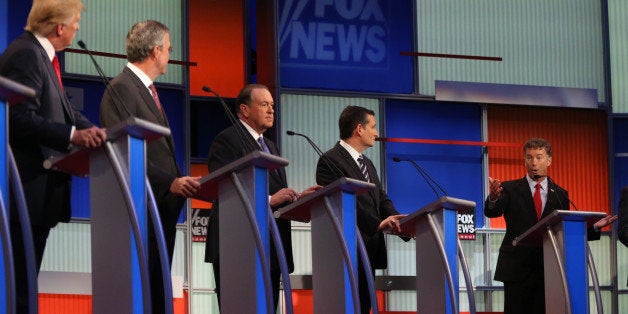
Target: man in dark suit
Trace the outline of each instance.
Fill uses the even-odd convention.
[[[324,186],[342,177],[364,180],[375,184],[376,189],[357,196],[356,212],[358,228],[364,241],[373,273],[375,269],[385,269],[387,265],[387,255],[385,243],[384,231],[397,232],[401,231],[398,220],[405,216],[399,214],[383,189],[376,170],[371,160],[361,154],[365,149],[372,147],[378,134],[374,115],[374,111],[359,106],[347,106],[341,114],[339,120],[340,141],[320,158],[317,165],[316,176],[317,183]],[[363,265],[360,259],[358,270],[359,292],[361,313],[369,313],[371,308],[369,292]],[[323,158],[327,159],[327,163]]]
[[[128,33],[126,39],[126,50],[129,63],[117,77],[111,81],[110,86],[116,92],[112,93],[107,88],[101,102],[100,115],[101,125],[109,127],[132,116],[166,127],[170,127],[153,83],[156,78],[165,73],[171,50],[169,30],[164,24],[151,20],[136,23]],[[175,159],[174,142],[172,136],[166,136],[147,144],[147,173],[157,204],[164,232],[170,264],[172,263],[176,234],[176,225],[186,198],[194,196],[200,187],[197,177],[182,176]],[[164,311],[163,283],[156,239],[151,222],[149,219],[149,241],[148,245],[149,267],[151,285],[152,309],[154,313],[160,313]]]
[[[538,138],[531,138],[524,145],[524,162],[527,174],[524,178],[502,182],[496,179],[489,178],[489,194],[484,205],[484,214],[488,217],[498,217],[503,215],[506,223],[506,233],[500,248],[494,279],[503,282],[505,295],[504,313],[545,313],[545,300],[543,254],[542,247],[535,247],[513,246],[512,241],[554,210],[569,210],[569,204],[568,193],[549,178],[547,172],[552,160],[552,147],[546,140]],[[596,223],[593,228],[589,229],[588,236],[589,240],[597,240],[600,236],[599,229],[611,223],[618,217],[614,216],[607,216]]]
[[[210,148],[208,166],[209,172],[215,171],[255,150],[265,151],[262,142],[266,145],[269,153],[279,156],[279,152],[275,144],[263,136],[264,132],[273,126],[274,120],[274,99],[266,86],[259,84],[248,84],[240,91],[236,101],[239,126],[249,138],[242,138],[238,133],[238,126],[234,125],[224,130],[216,136]],[[320,188],[320,186],[312,186],[300,193],[294,189],[288,187],[284,168],[278,168],[277,171],[270,171],[268,181],[269,203],[273,211],[294,201],[300,197],[311,193]],[[216,284],[216,290],[220,298],[219,229],[219,200],[214,203],[208,229],[205,261],[212,263]],[[290,273],[294,270],[291,236],[291,221],[282,219],[276,219]],[[280,277],[281,273],[274,244],[271,240],[270,253],[271,275],[274,305],[276,310],[278,300]]]
[[[69,46],[79,28],[80,14],[84,5],[78,0],[72,1],[35,1],[29,14],[25,32],[10,44],[0,58],[0,75],[25,85],[35,90],[36,97],[12,105],[9,118],[10,145],[13,151],[20,175],[28,208],[35,249],[37,272],[39,272],[49,232],[58,222],[69,222],[71,214],[70,205],[71,175],[44,169],[43,160],[66,153],[73,146],[93,148],[101,145],[107,137],[104,130],[97,128],[78,111],[72,108],[63,90],[58,62],[55,52],[63,50]],[[21,230],[15,210],[15,201],[11,201],[11,232],[18,298],[18,313],[27,312],[27,294],[25,261]]]

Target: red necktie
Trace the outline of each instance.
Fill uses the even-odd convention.
[[[159,111],[162,115],[162,116],[164,115],[160,101],[158,97],[157,91],[154,85],[152,84],[148,86],[152,94],[152,96]]]
[[[535,192],[533,198],[534,198],[534,202],[537,215],[537,218],[540,219],[542,211],[542,202],[540,192],[541,185],[538,182],[535,187]]]
[[[59,58],[55,55],[52,61],[53,67],[55,71],[60,85],[63,91],[63,86],[61,78],[60,67],[58,59]]]

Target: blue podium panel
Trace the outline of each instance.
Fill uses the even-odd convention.
[[[587,227],[606,215],[605,213],[561,210],[557,210],[552,212],[513,241],[513,245],[532,246],[543,246],[545,285],[546,313],[588,313],[589,307],[587,260]]]
[[[4,309],[8,313],[15,313],[15,294],[14,271],[9,222],[9,163],[8,111],[9,104],[15,104],[26,98],[35,97],[35,90],[0,76],[0,164],[0,216],[0,251],[3,255],[0,259],[0,309]],[[37,311],[37,307],[35,258],[32,248],[32,239],[26,237],[22,242],[24,243],[27,263],[30,311]],[[8,4],[4,1],[0,0],[0,33],[0,52],[6,47],[6,33],[7,25],[5,24]],[[30,233],[30,226],[27,209],[20,206],[16,206],[19,213],[19,217],[25,227],[25,233]],[[17,186],[21,186],[21,182],[17,182]],[[16,189],[14,193],[19,193]]]
[[[357,278],[357,259],[359,238],[358,234],[356,212],[356,195],[375,188],[374,184],[353,179],[342,177],[323,188],[275,212],[275,217],[307,223],[311,221],[312,231],[312,260],[314,313],[357,313],[359,308],[359,298]]]
[[[459,282],[458,277],[458,247],[457,212],[475,208],[475,202],[445,196],[409,214],[399,221],[404,235],[415,236],[416,244],[416,272],[417,306],[421,312],[434,313],[458,313]]]
[[[289,164],[285,159],[258,151],[254,151],[243,157],[226,165],[200,179],[201,187],[195,198],[206,201],[220,200],[219,218],[220,222],[219,230],[221,311],[227,313],[257,313],[268,312],[273,308],[270,278],[270,251],[268,197],[268,171]]]

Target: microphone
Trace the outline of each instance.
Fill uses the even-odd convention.
[[[220,102],[223,109],[227,115],[231,124],[235,127],[237,133],[242,146],[242,150],[244,155],[253,151],[258,150],[259,145],[255,142],[250,142],[254,140],[247,130],[244,129],[244,127],[233,114],[221,96],[217,92],[206,86],[202,86],[202,90],[208,93],[214,94]]]
[[[428,185],[433,191],[437,198],[439,198],[440,197],[434,186],[438,187],[438,189],[442,192],[444,196],[448,195],[446,191],[429,175],[426,171],[413,160],[411,159],[402,159],[397,157],[393,157],[393,161],[396,162],[406,161],[411,163],[423,178]]]
[[[561,209],[563,208],[563,205],[558,196],[556,192],[556,190],[560,191],[567,199],[570,205],[571,204],[573,206],[576,211],[578,211],[579,210],[575,204],[570,200],[568,196],[563,190],[559,188],[555,189],[554,188],[550,188],[550,191],[553,192],[560,205]],[[555,181],[548,176],[547,177],[548,181],[552,182],[554,185],[558,186]]]
[[[96,70],[97,71],[102,82],[105,86],[105,88],[110,94],[115,97],[112,97],[115,109],[118,115],[122,121],[122,116],[120,112],[120,108],[124,109],[124,110],[129,117],[132,116],[130,112],[126,106],[121,100],[121,98],[115,89],[111,86],[109,81],[103,71],[98,64],[93,56],[93,55],[86,45],[82,40],[78,40],[78,44],[82,49],[86,51],[90,58]]]
[[[345,177],[341,170],[337,167],[335,163],[331,162],[323,153],[321,149],[307,136],[303,134],[295,132],[289,130],[285,133],[290,136],[299,136],[305,138],[310,145],[315,151],[318,155],[320,159],[324,162],[327,167],[331,169],[334,173],[340,177]]]

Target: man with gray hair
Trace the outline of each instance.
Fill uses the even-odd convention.
[[[169,124],[153,83],[156,78],[165,73],[172,47],[168,27],[158,21],[146,20],[135,24],[128,33],[126,39],[127,65],[119,75],[110,82],[111,89],[106,89],[101,103],[100,118],[102,126],[109,127],[132,116],[169,128]],[[174,139],[169,135],[147,144],[147,173],[157,204],[166,240],[170,264],[172,263],[176,234],[176,225],[186,198],[195,195],[200,187],[197,177],[182,176],[175,159]],[[148,246],[152,304],[152,313],[164,313],[164,297],[160,262],[158,256],[157,242],[152,226],[152,222],[149,218],[149,241]]]
[[[84,7],[80,0],[49,0],[47,1],[34,1],[27,20],[26,31],[11,43],[0,57],[0,75],[29,87],[35,90],[35,97],[12,104],[9,114],[9,127],[10,145],[13,151],[23,186],[30,219],[35,254],[37,274],[40,269],[49,232],[59,222],[69,222],[71,214],[70,203],[71,176],[60,172],[44,169],[43,162],[47,158],[67,153],[72,146],[93,148],[101,145],[106,139],[105,132],[91,123],[77,110],[72,107],[64,92],[61,79],[60,68],[56,52],[64,50],[71,44],[79,27],[80,14]],[[14,206],[16,202],[11,200],[10,226],[16,278],[17,300],[17,313],[28,313],[28,292],[22,232]]]

